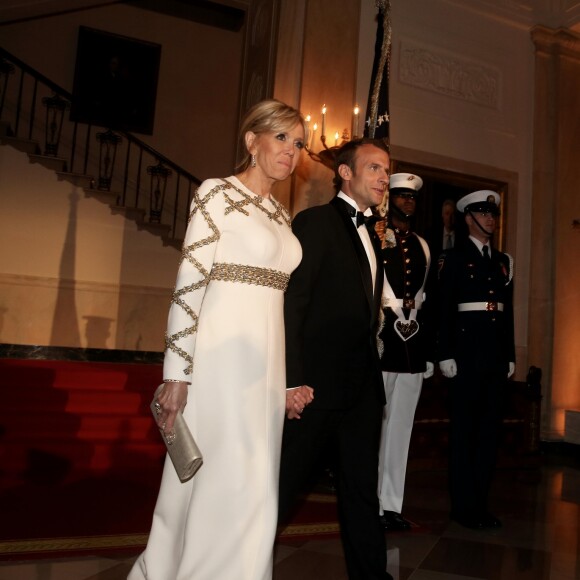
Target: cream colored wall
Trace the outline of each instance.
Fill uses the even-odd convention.
[[[530,365],[543,366],[543,359],[528,357],[528,320],[535,315],[529,308],[529,286],[532,236],[531,199],[533,181],[534,107],[534,48],[530,36],[530,26],[521,21],[493,17],[493,11],[477,13],[463,3],[440,0],[409,0],[392,4],[393,44],[390,81],[390,99],[392,155],[395,159],[507,183],[506,226],[506,249],[515,259],[516,378],[524,381]],[[312,112],[312,103],[304,98],[309,90],[320,99],[321,87],[333,86],[332,100],[341,104],[346,116],[351,102],[366,103],[370,81],[376,31],[376,8],[374,0],[360,0],[360,18],[354,96],[349,80],[351,35],[346,35],[347,43],[334,42],[334,65],[329,65],[323,56],[331,42],[327,35],[342,38],[341,7],[335,11],[330,10],[330,0],[298,2],[308,16],[313,4],[318,7],[326,3],[326,18],[315,31],[300,23],[296,11],[288,10],[290,19],[295,16],[292,36],[282,35],[280,51],[293,63],[301,56],[302,69],[285,69],[280,58],[278,87],[281,95],[296,99],[304,113]],[[297,173],[290,199],[294,211],[326,201],[331,194],[331,172],[307,159]],[[550,435],[554,401],[550,399],[552,374],[544,374],[544,435]],[[304,53],[298,55],[295,46],[299,43]],[[565,403],[577,405],[576,397]],[[300,87],[298,97],[292,87]],[[566,296],[576,297],[572,289]]]
[[[508,182],[507,225],[506,245],[516,262],[516,320],[517,378],[524,379],[528,370],[527,341],[530,217],[533,129],[533,49],[527,28],[480,16],[442,1],[410,0],[403,3],[392,3],[393,44],[390,81],[391,137],[392,158]],[[374,0],[360,0],[359,33],[356,37],[348,25],[356,19],[348,10],[354,3],[341,4],[332,11],[333,0],[310,0],[304,4],[304,24],[294,4],[286,16],[293,34],[282,33],[280,52],[291,62],[297,62],[296,45],[302,46],[301,67],[284,68],[284,61],[279,58],[277,89],[281,98],[297,99],[296,105],[320,122],[319,107],[323,103],[333,107],[336,128],[349,126],[352,106],[357,101],[364,109],[368,94],[376,33],[376,8]],[[306,158],[297,170],[292,193],[288,196],[293,212],[327,201],[332,195],[332,171]],[[353,71],[351,58],[354,50],[359,55]],[[315,152],[321,148],[316,139]]]
[[[531,34],[532,25],[471,10],[467,3],[426,0],[392,3],[393,35],[390,92],[392,156],[397,159],[505,181],[508,185],[507,222],[507,251],[515,257],[515,308],[517,367],[516,378],[523,381],[531,364],[543,369],[542,438],[559,438],[563,435],[565,409],[580,409],[580,375],[578,353],[579,292],[580,280],[577,266],[580,248],[578,229],[572,227],[572,220],[580,217],[578,187],[579,115],[578,106],[580,57],[578,37],[565,30],[546,32],[546,49],[536,60]],[[364,53],[363,40],[371,35],[374,23],[369,28],[369,18],[361,18],[361,57]],[[368,63],[359,64],[358,94],[365,83],[360,73],[368,77]],[[364,10],[373,11],[372,0],[362,0]],[[480,82],[469,84],[470,77]]]
[[[173,247],[164,247],[160,238],[137,228],[136,224],[119,215],[113,215],[108,205],[86,196],[81,188],[57,179],[54,172],[38,164],[31,164],[27,155],[8,146],[0,147],[0,342],[7,343],[154,351],[163,351],[163,335],[180,253]]]
[[[530,197],[532,178],[533,100],[530,96],[534,77],[533,48],[527,28],[475,14],[459,5],[451,5],[441,0],[409,0],[403,3],[392,3],[393,44],[390,79],[391,142],[392,158],[506,182],[508,186],[506,248],[515,257],[516,271],[515,304],[517,362],[516,378],[523,380],[531,363],[527,355],[528,288],[530,253]],[[368,94],[376,34],[376,6],[374,0],[360,0],[358,16],[359,26],[358,35],[353,34],[352,25],[358,18],[351,12],[355,3],[330,0],[302,0],[296,3],[285,0],[282,4],[285,23],[280,39],[279,64],[275,95],[289,100],[320,123],[319,107],[325,102],[329,107],[328,134],[350,124],[353,103],[358,102],[364,110]],[[327,201],[332,195],[332,171],[305,158],[297,170],[291,193],[287,195],[293,212]],[[314,145],[315,152],[321,148],[317,138]],[[358,55],[353,69],[352,54]],[[303,47],[300,55],[295,46]]]
[[[539,361],[544,373],[545,397],[550,403],[550,413],[545,413],[544,425],[549,434],[560,437],[565,429],[565,410],[580,410],[580,359],[578,355],[580,336],[580,229],[574,227],[573,220],[578,220],[580,215],[580,196],[577,191],[580,180],[580,167],[578,160],[580,145],[580,35],[563,29],[558,30],[536,27],[533,36],[536,47],[536,95],[533,210],[532,219],[534,234],[531,241],[533,259],[530,282],[530,321],[529,346],[531,355]]]
[[[391,75],[392,148],[394,158],[508,182],[508,225],[507,250],[514,255],[516,267],[516,315],[517,379],[523,379],[530,364],[546,367],[535,355],[528,357],[528,320],[533,321],[541,309],[554,307],[540,301],[531,312],[528,287],[534,233],[531,216],[534,66],[529,27],[473,13],[461,3],[442,0],[409,0],[393,3],[393,53]],[[73,231],[76,244],[67,244],[68,220],[55,210],[68,213],[71,187],[47,200],[46,192],[55,188],[26,182],[41,169],[0,149],[0,286],[0,341],[33,344],[67,344],[105,341],[107,348],[159,350],[170,290],[174,280],[177,251],[156,246],[150,235],[124,223],[112,226],[105,206],[79,196],[80,216],[95,215]],[[150,143],[200,177],[225,173],[233,162],[234,145],[223,135],[233,135],[237,111],[232,111],[231,98],[238,99],[239,72],[233,72],[242,41],[226,33],[117,4],[94,10],[2,27],[2,45],[66,88],[72,88],[77,26],[81,24],[163,44],[156,128]],[[348,126],[352,102],[364,105],[368,90],[376,29],[374,0],[329,0],[281,0],[282,19],[275,94],[315,115],[322,101],[341,114],[336,127]],[[554,370],[544,375],[544,435],[559,432],[552,408],[578,407],[577,368],[569,364],[575,355],[561,346],[577,345],[574,334],[578,281],[568,274],[577,271],[577,231],[569,228],[579,197],[569,194],[558,207],[554,243],[557,260],[556,283],[560,290],[555,320],[562,332],[555,336]],[[332,172],[305,159],[292,186],[284,188],[282,199],[296,209],[326,201],[332,194]],[[30,206],[7,206],[5,170],[15,167],[9,185],[26,183],[26,191],[13,189],[22,199],[33,199],[44,214],[28,236],[18,224],[34,223]],[[109,339],[87,332],[87,321],[99,328],[112,325]],[[455,79],[481,78],[474,86],[449,83],[451,72],[459,73]],[[430,79],[426,83],[412,55],[422,55]],[[576,123],[573,100],[562,103],[570,113],[567,123]],[[576,145],[573,131],[568,131],[560,146]],[[562,191],[571,192],[572,182],[564,178]],[[552,401],[552,381],[560,401]],[[157,124],[161,118],[168,122],[163,128]],[[563,89],[577,89],[572,81]]]
[[[517,362],[517,379],[524,379],[530,364],[527,354],[528,287],[530,254],[530,197],[532,178],[533,113],[532,91],[534,74],[533,49],[528,28],[475,14],[458,4],[429,0],[409,0],[392,3],[393,44],[390,80],[391,143],[392,158],[507,182],[508,186],[506,247],[516,261],[515,307]],[[302,42],[302,70],[284,68],[280,58],[277,85],[280,95],[296,98],[292,86],[301,86],[298,105],[305,114],[312,113],[319,122],[318,104],[332,105],[336,128],[349,127],[354,101],[365,108],[370,80],[376,33],[376,8],[374,0],[360,0],[359,31],[354,35],[350,24],[358,18],[347,11],[355,4],[347,1],[336,6],[334,0],[309,0],[305,5],[304,24],[300,24],[296,10],[288,10],[288,18],[296,17],[291,38],[285,32],[281,37],[281,52],[296,59],[290,42]],[[306,158],[297,171],[291,198],[293,212],[324,202],[332,196],[332,172]],[[353,70],[352,59],[353,50],[358,56]],[[337,130],[331,125],[328,132]]]
[[[0,341],[7,343],[161,351],[170,297],[180,253],[172,247],[164,247],[158,237],[137,229],[134,223],[111,213],[109,207],[94,199],[86,198],[80,188],[58,181],[54,173],[38,165],[29,164],[26,155],[0,145]],[[79,25],[161,44],[161,58],[153,136],[138,137],[201,179],[231,173],[234,164],[239,92],[244,33],[223,30],[121,4],[106,6],[1,26],[2,47],[72,93]]]
[[[274,96],[292,104],[300,109],[304,115],[311,115],[309,145],[315,154],[324,149],[320,139],[322,131],[322,106],[327,105],[326,124],[327,145],[331,147],[336,144],[335,133],[341,134],[345,128],[350,132],[355,95],[360,8],[360,0],[282,0],[281,5],[281,20],[278,53],[278,66]],[[294,214],[302,209],[328,201],[335,194],[332,184],[333,172],[319,163],[313,161],[304,153],[293,178],[292,192],[281,197]],[[315,122],[318,126],[317,133],[312,133]]]
[[[493,178],[504,171],[515,174],[516,182],[512,183],[508,192],[507,215],[507,250],[515,259],[515,312],[517,359],[516,378],[524,380],[530,364],[539,364],[527,359],[528,286],[530,254],[533,123],[533,87],[534,71],[533,48],[528,29],[464,10],[463,5],[430,0],[411,0],[404,3],[393,3],[393,50],[391,72],[391,139],[395,147],[393,154],[397,159],[396,148],[405,148],[407,157],[413,156],[412,151],[436,154],[447,159],[446,163],[455,170],[468,173],[469,164],[479,164],[479,176]]]
[[[0,27],[2,47],[72,93],[75,65],[78,27],[83,26],[160,44],[162,48],[157,97],[154,132],[152,136],[138,136],[161,153],[201,179],[230,174],[235,162],[235,138],[237,130],[238,99],[243,47],[243,31],[233,32],[141,9],[126,4],[113,4],[104,6],[7,25]]]

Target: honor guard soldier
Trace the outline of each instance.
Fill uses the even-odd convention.
[[[425,314],[425,290],[430,264],[430,251],[424,239],[411,231],[411,222],[415,213],[418,193],[424,183],[419,176],[407,173],[397,173],[390,176],[389,215],[382,246],[382,258],[384,274],[381,329],[378,334],[386,402],[383,418],[379,459],[379,481],[378,490],[381,520],[386,531],[400,531],[410,529],[410,523],[401,516],[408,452],[416,407],[419,399],[424,378],[429,378],[433,373],[432,342]]]
[[[494,471],[502,421],[503,397],[507,379],[513,374],[515,367],[513,308],[513,261],[509,255],[492,248],[490,243],[497,226],[500,198],[496,192],[481,189],[462,197],[457,204],[458,211],[463,213],[469,234],[468,240],[461,247],[443,252],[439,260],[439,300],[438,359],[443,376],[452,379],[450,390],[450,473],[451,517],[462,525],[472,528],[498,528],[502,523],[488,511],[488,495]]]

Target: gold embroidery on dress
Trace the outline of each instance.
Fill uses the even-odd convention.
[[[237,210],[246,215],[250,215],[248,211],[244,209],[245,206],[251,204],[267,215],[269,219],[274,221],[279,224],[286,223],[289,227],[291,220],[290,216],[285,207],[273,198],[269,198],[277,211],[271,212],[263,206],[264,198],[256,194],[250,195],[243,191],[225,179],[225,183],[223,186],[225,199],[229,205],[225,211],[225,215]],[[244,199],[237,201],[233,201],[224,190],[228,189],[232,189],[241,195]]]
[[[183,260],[188,260],[203,277],[199,281],[179,289],[175,288],[172,297],[172,304],[183,309],[192,320],[192,325],[176,333],[170,335],[166,333],[165,342],[166,349],[170,350],[186,361],[188,365],[184,370],[184,375],[190,375],[193,368],[193,358],[176,344],[176,342],[197,332],[198,316],[182,297],[207,285],[209,281],[209,273],[194,256],[194,252],[201,247],[217,242],[221,236],[218,229],[206,208],[207,205],[220,190],[221,186],[216,186],[209,191],[202,200],[199,196],[199,190],[195,191],[193,198],[194,204],[189,216],[188,224],[197,212],[201,213],[211,231],[210,235],[202,239],[182,248],[180,264]]]
[[[210,275],[210,280],[216,280],[249,284],[259,285],[273,288],[278,290],[285,291],[289,281],[290,275],[283,272],[268,268],[229,263],[215,263],[212,268]]]
[[[175,288],[172,297],[172,305],[183,309],[192,321],[190,326],[173,334],[165,334],[165,348],[172,351],[188,363],[184,371],[185,375],[191,375],[193,367],[193,358],[176,344],[178,340],[189,336],[197,332],[198,324],[198,315],[185,301],[184,296],[206,286],[210,280],[232,281],[266,286],[285,291],[289,280],[289,275],[272,269],[232,264],[214,264],[210,273],[194,256],[195,251],[202,247],[217,242],[220,238],[220,233],[206,206],[217,194],[223,193],[226,204],[224,215],[237,211],[249,217],[249,212],[245,207],[253,205],[266,215],[270,220],[282,225],[290,226],[291,220],[290,215],[284,206],[271,197],[271,201],[275,208],[274,213],[263,206],[263,198],[257,195],[251,196],[225,179],[224,183],[216,185],[201,200],[198,189],[194,192],[193,207],[188,218],[188,224],[198,212],[202,215],[211,233],[206,237],[182,248],[180,263],[185,259],[202,275],[199,281],[181,288]],[[226,191],[233,190],[243,198],[235,202]]]

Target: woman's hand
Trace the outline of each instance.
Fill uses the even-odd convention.
[[[307,385],[303,385],[297,388],[287,389],[286,394],[286,414],[289,419],[300,419],[305,407],[313,401],[314,397],[314,392],[313,388]]]
[[[181,382],[165,382],[164,387],[161,392],[157,397],[157,401],[161,410],[157,413],[157,425],[163,431],[166,436],[172,434],[175,420],[177,413],[185,408],[187,401],[188,387],[188,383],[179,381]]]

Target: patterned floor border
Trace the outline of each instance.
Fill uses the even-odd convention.
[[[128,534],[124,535],[90,536],[83,536],[71,538],[45,538],[25,540],[4,541],[0,542],[0,556],[39,554],[51,552],[58,552],[63,553],[96,550],[117,549],[143,547],[146,545],[148,534]]]
[[[20,555],[52,555],[56,553],[63,555],[79,552],[87,552],[93,550],[110,550],[140,548],[144,548],[147,542],[148,534],[123,534],[119,535],[83,536],[64,538],[44,538],[25,540],[0,541],[0,557],[12,559]],[[279,532],[279,537],[288,539],[299,536],[311,536],[333,534],[339,533],[340,529],[338,522],[317,522],[313,523],[304,523],[290,524]],[[308,495],[308,501],[322,503],[337,503],[334,495],[313,493]]]

